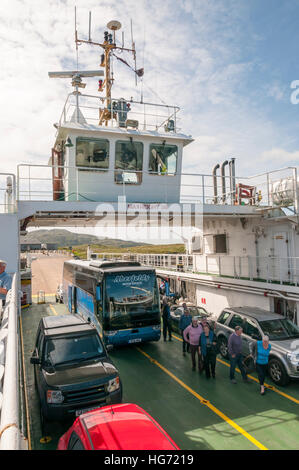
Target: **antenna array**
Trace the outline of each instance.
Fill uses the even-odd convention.
[[[115,117],[112,109],[111,96],[111,92],[114,80],[112,71],[111,70],[111,56],[115,56],[119,60],[126,64],[128,67],[132,68],[126,61],[117,57],[114,53],[114,51],[127,51],[133,54],[134,63],[135,81],[137,86],[137,76],[143,76],[143,69],[136,70],[136,52],[135,43],[133,39],[133,34],[132,19],[131,22],[131,38],[132,44],[131,48],[124,47],[124,34],[122,34],[122,45],[120,46],[116,45],[116,31],[121,30],[121,23],[115,19],[107,23],[107,29],[113,32],[104,31],[104,39],[103,43],[95,42],[91,40],[91,12],[89,12],[89,33],[88,40],[80,39],[78,38],[77,27],[77,23],[76,6],[75,8],[75,39],[77,55],[77,64],[78,62],[78,46],[84,43],[101,47],[103,50],[103,54],[101,54],[101,61],[100,66],[105,68],[105,80],[99,80],[99,86],[98,91],[101,92],[106,90],[105,107],[100,109],[99,118],[99,125],[103,124],[108,125],[108,121]]]

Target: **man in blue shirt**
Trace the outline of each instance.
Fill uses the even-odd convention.
[[[4,307],[6,299],[7,292],[11,289],[12,281],[11,276],[5,272],[6,267],[6,263],[4,260],[0,260],[0,302],[1,300]]]

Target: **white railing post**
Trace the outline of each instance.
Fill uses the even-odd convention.
[[[76,169],[76,201],[80,200],[79,199],[79,172],[77,167]]]
[[[296,214],[298,214],[299,208],[299,198],[298,189],[297,172],[297,168],[294,168],[293,171],[294,190],[294,209]]]
[[[29,183],[28,187],[29,193],[29,200],[31,200],[31,187],[30,174],[30,170],[31,166],[27,167],[29,168],[29,175],[28,173]]]

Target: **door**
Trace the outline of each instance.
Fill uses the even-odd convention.
[[[274,247],[273,270],[273,276],[274,280],[282,281],[289,281],[290,277],[289,266],[288,251],[288,236],[287,232],[279,232],[274,234]]]
[[[257,324],[254,320],[250,318],[245,318],[247,319],[244,319],[243,329],[242,340],[242,352],[244,356],[246,356],[250,354],[250,343],[254,342],[261,339],[262,337],[261,333]]]
[[[36,349],[37,355],[40,360],[42,360],[43,351],[44,339],[44,335],[40,327],[38,334],[36,344]],[[41,384],[42,364],[41,363],[39,364],[35,364],[34,367],[35,371],[34,371],[37,388],[39,390],[40,390]]]

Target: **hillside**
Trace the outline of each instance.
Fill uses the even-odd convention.
[[[121,240],[117,239],[113,239],[102,237],[98,237],[93,235],[76,233],[63,229],[57,229],[47,230],[41,229],[28,232],[26,238],[29,242],[31,238],[32,239],[38,239],[42,243],[56,243],[60,247],[66,247],[82,245],[103,245],[106,247],[125,248],[129,247],[142,246],[146,243],[138,243],[130,241]]]

